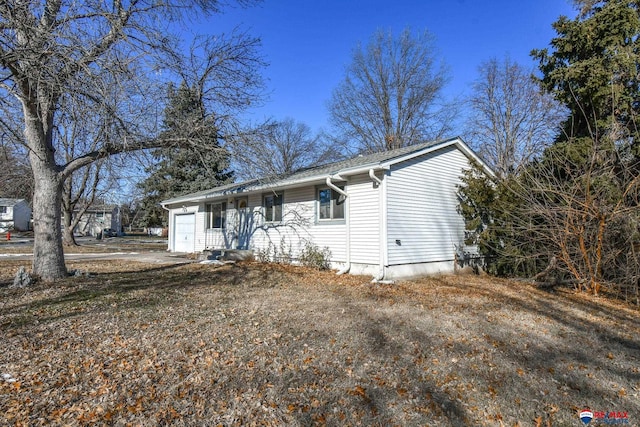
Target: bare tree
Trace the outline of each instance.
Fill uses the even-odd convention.
[[[638,257],[633,250],[637,246],[638,232],[637,225],[640,188],[640,176],[634,173],[635,165],[620,158],[618,152],[599,146],[600,142],[594,138],[585,158],[576,161],[570,152],[562,150],[548,150],[543,161],[523,172],[520,179],[512,181],[511,190],[522,200],[517,219],[539,247],[547,248],[551,256],[559,261],[558,266],[567,272],[578,287],[597,295],[603,283],[635,287],[635,297],[638,298]],[[627,261],[625,266],[620,265],[623,258]],[[621,274],[625,269],[632,276]]]
[[[24,138],[24,134],[21,130],[22,124],[22,113],[18,106],[12,105],[11,108],[2,108],[0,116],[0,196],[27,200],[31,204],[33,199],[34,183],[33,175],[30,169],[28,154],[28,150],[25,149]],[[3,103],[0,99],[0,107]]]
[[[467,137],[485,160],[489,162],[497,174],[504,176],[511,173],[537,156],[554,141],[555,135],[559,132],[561,123],[566,117],[566,110],[549,94],[543,93],[539,83],[533,79],[532,73],[507,57],[501,62],[494,58],[482,64],[479,68],[479,76],[473,85],[473,94],[469,100],[472,113],[467,132]]]
[[[407,28],[397,38],[390,32],[377,31],[366,47],[359,46],[354,50],[352,63],[348,66],[344,80],[333,93],[329,108],[333,125],[342,137],[355,145],[359,152],[373,152],[393,149],[440,137],[449,130],[451,123],[439,101],[440,93],[447,80],[447,69],[437,57],[432,36],[427,32],[415,36]]]
[[[622,297],[633,300],[640,305],[640,244],[639,213],[640,177],[637,173],[638,162],[624,155],[624,150],[611,149],[612,144],[593,138],[580,141],[574,140],[548,148],[540,159],[507,176],[491,179],[478,170],[467,173],[460,191],[461,210],[473,239],[470,243],[477,244],[491,271],[501,274],[515,274],[529,276],[541,281],[573,283],[576,290],[583,290],[597,295],[604,285]],[[578,157],[572,144],[581,144]]]
[[[74,235],[74,231],[83,218],[87,211],[93,206],[95,201],[104,199],[112,182],[111,175],[110,166],[107,159],[102,159],[84,167],[74,172],[63,184],[62,203],[63,227],[63,244],[66,246],[73,246],[77,245]]]
[[[4,197],[20,199],[24,199],[31,203],[33,195],[33,177],[28,162],[27,156],[24,152],[9,145],[2,145],[0,148],[0,195]]]
[[[24,131],[24,143],[28,151],[35,182],[33,206],[34,230],[35,234],[33,272],[48,282],[67,275],[64,261],[61,228],[61,201],[63,184],[73,172],[114,154],[168,145],[197,145],[200,128],[211,126],[211,118],[184,125],[189,130],[178,137],[162,138],[150,129],[159,98],[157,80],[170,80],[173,69],[166,64],[181,64],[180,41],[171,35],[168,24],[196,10],[206,13],[218,12],[221,4],[215,0],[193,2],[180,0],[98,1],[45,0],[28,2],[10,0],[0,3],[0,107],[5,112],[22,111]],[[201,44],[203,57],[211,59],[212,68],[203,77],[209,88],[208,99],[227,105],[226,118],[230,109],[246,108],[254,98],[252,89],[260,80],[257,71],[263,64],[256,52],[258,41],[245,36],[217,38],[209,44]],[[109,135],[96,149],[79,153],[64,163],[60,163],[56,155],[60,144],[54,136],[61,107],[80,99],[92,105],[94,114],[100,114]],[[243,78],[236,78],[218,86],[212,83],[218,76],[239,71]],[[118,96],[105,99],[96,94],[108,92],[106,87],[119,87]],[[22,133],[9,123],[0,121],[6,132]],[[234,44],[233,49],[214,49],[226,43]],[[248,95],[238,104],[238,94]]]
[[[82,97],[76,97],[72,100],[65,96],[60,106],[57,120],[54,130],[54,138],[57,142],[56,161],[60,164],[67,164],[83,153],[93,152],[110,139],[110,130],[108,124],[100,110],[93,109],[93,104]],[[74,246],[76,243],[73,232],[86,212],[92,205],[95,199],[104,195],[99,192],[109,185],[110,168],[106,167],[108,159],[104,158],[71,172],[62,185],[62,198],[63,242],[64,246]],[[119,87],[105,87],[108,92],[97,92],[102,88],[95,88],[97,96],[103,99],[114,98]]]
[[[323,134],[313,134],[311,128],[302,122],[298,122],[291,118],[285,119],[262,126],[261,131],[247,134],[235,140],[231,146],[232,153],[238,164],[236,173],[245,179],[275,176],[291,173],[302,168],[325,163],[335,159],[337,155],[332,146]]]

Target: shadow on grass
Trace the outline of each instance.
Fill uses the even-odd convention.
[[[255,383],[236,385],[237,373],[232,376],[228,388],[260,387],[266,383],[274,384],[278,395],[297,408],[304,405],[305,410],[296,410],[289,414],[300,425],[322,424],[319,420],[340,410],[358,412],[345,424],[382,425],[398,424],[399,419],[414,421],[414,425],[477,425],[478,418],[491,425],[482,405],[503,412],[507,426],[519,421],[527,425],[550,405],[560,405],[560,425],[569,425],[576,420],[570,405],[588,405],[598,409],[621,409],[640,414],[638,403],[619,395],[612,385],[618,382],[626,387],[640,380],[640,372],[628,370],[628,366],[638,366],[640,343],[638,318],[609,306],[547,294],[539,290],[523,287],[513,293],[506,283],[493,284],[442,278],[425,282],[424,286],[434,286],[432,293],[420,292],[421,282],[397,288],[372,287],[350,288],[338,286],[285,288],[293,294],[307,292],[330,301],[313,300],[319,307],[296,306],[292,325],[278,317],[288,328],[293,327],[302,338],[285,346],[286,355],[279,356],[279,349],[260,346],[275,357],[307,370],[286,379],[281,371],[265,369]],[[200,290],[228,293],[234,307],[242,307],[252,295],[242,291],[294,283],[306,273],[302,270],[284,270],[273,266],[237,264],[216,269],[194,266],[163,266],[134,271],[98,274],[87,278],[70,278],[59,286],[59,295],[50,298],[43,292],[32,302],[11,306],[8,314],[16,316],[25,311],[42,323],[92,313],[142,307],[157,310],[182,300],[181,290],[197,298]],[[334,360],[335,352],[328,350],[322,354],[323,365],[304,361],[303,346],[308,343],[315,348],[330,342],[333,333],[339,334],[337,356],[353,355],[353,375],[345,373],[344,367]],[[489,322],[486,315],[499,312],[511,310],[527,319],[538,316],[542,321],[529,326],[506,320]],[[312,390],[319,398],[315,407],[310,401],[298,402],[291,386]],[[326,327],[312,323],[314,309],[330,312]],[[463,340],[448,339],[445,335],[457,328]],[[612,329],[609,322],[627,325],[626,331]],[[429,328],[416,329],[416,323],[426,318]],[[538,328],[557,328],[549,333],[534,335]],[[353,336],[341,329],[344,321],[353,329]],[[455,315],[461,326],[452,325],[445,320]],[[471,405],[472,393],[485,396]],[[391,310],[392,302],[407,312]],[[560,330],[569,332],[565,338],[556,336]],[[472,384],[477,390],[455,388]],[[582,345],[583,340],[595,340],[596,344]],[[577,366],[573,371],[565,368],[570,362]],[[234,330],[233,341],[243,339]],[[418,303],[424,303],[427,309],[417,310]],[[278,299],[266,309],[277,308]],[[440,367],[434,366],[436,357],[440,359]],[[16,323],[1,328],[24,326]],[[458,295],[466,298],[463,303],[457,300]],[[252,348],[249,340],[242,348]],[[527,334],[544,338],[538,341]],[[281,337],[283,329],[274,329]],[[33,321],[26,315],[27,326]],[[375,380],[378,375],[387,382]],[[339,425],[331,419],[328,425]]]
[[[366,414],[365,422],[378,422],[382,425],[392,424],[397,418],[397,405],[413,405],[416,424],[443,425],[471,425],[477,422],[496,423],[503,420],[510,425],[544,420],[551,425],[568,425],[577,420],[576,408],[622,408],[632,413],[640,413],[638,402],[629,393],[640,380],[640,339],[638,317],[629,312],[588,300],[573,299],[565,295],[551,296],[541,290],[520,288],[518,292],[509,292],[506,282],[494,287],[442,279],[431,279],[430,285],[438,287],[437,292],[452,298],[456,313],[432,307],[424,315],[434,317],[432,331],[418,330],[409,318],[391,316],[371,307],[381,307],[380,302],[429,302],[426,294],[407,286],[398,297],[381,287],[380,294],[361,295],[375,304],[363,305],[355,296],[340,292],[342,308],[357,320],[355,328],[362,342],[373,362],[366,362],[380,369],[384,361],[388,361],[401,378],[411,394],[411,403],[402,402],[396,394],[397,388],[378,383],[369,376],[360,376],[364,389],[351,398],[348,406]],[[441,336],[439,315],[456,316],[469,322],[460,326],[464,341],[448,341]],[[509,324],[508,320],[496,324],[486,321],[487,314],[499,312],[504,307],[526,318],[540,317],[540,324]],[[294,415],[301,425],[313,424],[313,415],[330,412],[335,400],[314,410]],[[428,363],[437,355],[447,363],[453,378],[449,384],[446,372],[432,373]],[[456,296],[473,296],[476,306],[468,307],[470,314],[466,315],[464,304],[455,303]],[[476,388],[471,395],[460,395],[456,386],[472,385]],[[480,410],[470,403],[474,394],[478,396]],[[536,328],[551,329],[536,335]],[[415,408],[430,409],[428,415]],[[620,331],[610,325],[620,323]]]
[[[174,303],[179,296],[177,291],[186,291],[200,287],[209,287],[220,288],[241,286],[251,281],[263,285],[270,281],[269,272],[260,270],[256,271],[245,265],[235,264],[214,269],[209,268],[185,269],[184,265],[166,265],[138,270],[91,274],[87,277],[70,277],[51,286],[64,291],[53,297],[46,297],[46,287],[42,284],[38,289],[22,290],[6,290],[3,298],[10,298],[18,293],[34,293],[34,299],[29,302],[14,305],[3,309],[3,317],[14,317],[18,321],[5,322],[0,328],[5,330],[14,327],[24,327],[36,322],[45,323],[84,315],[88,311],[95,312],[114,311],[133,308],[155,309]]]
[[[533,334],[537,329],[558,328],[557,332],[547,332],[544,336],[547,340],[528,340],[527,332],[504,327],[488,330],[482,322],[468,325],[469,329],[493,344],[498,349],[494,363],[501,368],[497,373],[503,388],[516,383],[522,396],[543,396],[539,401],[545,401],[544,395],[548,392],[547,404],[561,406],[560,398],[578,407],[590,406],[604,408],[613,406],[626,408],[629,412],[640,412],[640,406],[624,389],[640,381],[640,329],[640,318],[624,307],[617,308],[605,303],[599,304],[592,300],[575,298],[534,288],[519,287],[517,293],[496,292],[500,287],[454,282],[437,279],[440,284],[484,297],[478,299],[479,305],[489,302],[491,311],[497,309],[495,303],[507,309],[513,308],[520,313],[534,315],[541,319],[540,323],[530,325],[529,332]],[[520,367],[530,373],[536,373],[541,383],[527,381],[519,375],[515,369],[504,369],[504,367]],[[526,342],[526,346],[514,348],[508,344],[515,342]],[[565,409],[565,418],[570,419],[572,414]]]
[[[336,338],[339,354],[325,353],[323,361],[329,365],[321,365],[315,374],[310,370],[295,378],[294,384],[299,388],[312,389],[318,386],[319,378],[332,378],[330,385],[325,385],[327,391],[323,403],[313,406],[305,400],[295,403],[305,409],[290,414],[296,421],[296,425],[322,425],[326,419],[326,425],[364,425],[381,426],[405,424],[410,419],[410,425],[439,425],[458,426],[473,425],[473,415],[462,403],[443,389],[436,376],[430,374],[428,361],[435,357],[430,348],[434,341],[430,331],[420,331],[406,318],[396,318],[377,308],[383,307],[375,296],[344,292],[339,289],[331,289],[332,299],[336,299],[336,306],[329,308],[331,320],[324,326],[329,328],[328,332],[337,327],[336,335],[331,335],[315,326],[299,332],[309,343],[310,347]],[[278,395],[288,396],[290,383],[274,378],[269,381],[276,384]],[[342,409],[347,411],[346,418],[339,423],[336,417]],[[350,358],[349,364],[344,366],[344,357]],[[343,321],[348,323],[348,328],[344,329]],[[362,300],[373,299],[363,305]],[[352,368],[353,372],[346,372],[346,368]]]

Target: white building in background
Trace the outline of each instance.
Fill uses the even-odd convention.
[[[0,198],[0,232],[15,231],[26,231],[30,229],[31,214],[32,212],[28,203],[23,199]]]
[[[122,220],[119,206],[107,205],[91,207],[84,212],[80,220],[74,230],[74,234],[85,236],[97,236],[104,229],[114,229],[118,235],[122,235]]]

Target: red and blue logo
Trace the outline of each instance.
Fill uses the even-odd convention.
[[[588,425],[592,420],[594,416],[593,412],[587,408],[585,408],[580,412],[579,416],[581,421],[586,425]]]
[[[622,424],[629,424],[629,419],[628,412],[624,411],[591,411],[588,407],[579,412],[579,417],[582,422],[586,425],[590,424],[592,420],[596,421],[597,425],[605,424],[609,425]]]

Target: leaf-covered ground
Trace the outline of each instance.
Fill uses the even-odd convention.
[[[69,267],[93,272],[89,277],[75,277],[50,287],[40,285],[30,290],[0,288],[0,425],[224,425],[326,425],[529,426],[579,426],[578,411],[588,405],[592,410],[626,413],[629,426],[640,424],[640,313],[616,303],[563,290],[545,291],[526,284],[472,276],[439,277],[389,285],[373,285],[366,277],[342,276],[282,265],[240,264],[216,268],[198,264],[162,266],[112,261],[97,263],[70,263]],[[5,260],[0,276],[5,282],[18,265]]]

